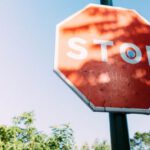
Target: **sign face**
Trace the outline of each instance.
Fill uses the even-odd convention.
[[[56,45],[55,66],[54,70],[80,97],[92,110],[97,111],[116,112],[141,113],[150,114],[150,26],[148,22],[134,10],[132,10],[114,7],[90,4],[80,11],[57,25]]]

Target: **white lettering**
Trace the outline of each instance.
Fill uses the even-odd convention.
[[[112,46],[113,44],[113,42],[112,41],[100,40],[94,39],[93,42],[95,44],[100,44],[101,46],[101,59],[103,62],[107,62],[108,60],[107,47],[108,46]]]
[[[86,58],[88,54],[86,49],[80,45],[77,44],[86,44],[86,41],[84,39],[77,37],[73,37],[75,38],[71,38],[68,42],[69,47],[73,49],[75,52],[76,50],[76,53],[72,51],[68,52],[67,55],[68,56],[71,58],[79,60],[85,59]]]
[[[128,63],[132,64],[136,64],[140,62],[142,58],[142,53],[139,47],[136,45],[132,43],[123,43],[120,47],[120,54],[123,60]],[[73,50],[68,52],[67,51],[67,56],[71,58],[76,60],[80,60],[84,59],[88,56],[88,52],[86,48],[84,47],[87,42],[87,41],[79,37],[74,37],[70,39],[69,38],[68,43],[69,47]],[[93,42],[93,44],[99,44],[101,49],[101,61],[106,62],[108,62],[108,46],[113,46],[115,42],[111,41],[96,39],[94,39]],[[150,67],[150,45],[147,45],[146,48],[147,56],[149,65]]]
[[[142,54],[140,48],[139,50],[139,46],[138,48],[135,44],[129,43],[125,43],[121,45],[120,48],[120,52],[121,56],[123,59],[124,60],[128,63],[132,64],[136,64],[140,62],[142,58]],[[132,49],[128,51],[130,53],[127,53],[127,49],[129,49],[130,48]]]
[[[150,64],[150,46],[146,46],[146,48],[148,60],[149,66]]]

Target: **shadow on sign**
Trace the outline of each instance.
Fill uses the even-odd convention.
[[[67,56],[59,56],[61,66],[58,67],[63,73],[87,98],[89,100],[96,106],[107,107],[135,108],[143,108],[148,109],[150,106],[150,68],[147,54],[146,49],[146,45],[150,45],[150,26],[145,22],[143,18],[139,17],[136,13],[130,10],[124,10],[110,9],[103,7],[102,8],[96,7],[90,7],[79,14],[62,25],[60,29],[60,36],[63,36],[63,42],[60,41],[60,48],[69,49],[66,45],[66,43],[70,37],[79,37],[87,41],[85,47],[88,51],[88,57],[84,60],[76,62],[68,58],[64,58]],[[125,62],[122,58],[120,54],[119,47],[124,43],[132,43],[136,45],[140,48],[142,55],[142,60],[136,64],[132,64]],[[93,39],[99,39],[104,40],[113,41],[113,46],[108,46],[108,62],[101,62],[101,46],[97,44],[93,44]],[[64,59],[65,59],[66,64],[64,64]]]

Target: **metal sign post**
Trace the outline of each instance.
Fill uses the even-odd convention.
[[[111,140],[111,144],[112,150],[130,150],[129,136],[128,132],[128,128],[126,114],[120,113],[109,113],[110,127]],[[101,4],[105,5],[109,5],[111,6],[113,5],[112,0],[101,0]]]
[[[112,0],[100,0],[101,4],[106,5],[108,5],[112,6],[113,5]]]
[[[112,150],[130,150],[129,137],[128,132],[128,128],[127,123],[126,114],[116,113],[109,113],[110,126],[111,140],[111,144]]]

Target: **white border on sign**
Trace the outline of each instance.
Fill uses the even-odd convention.
[[[93,6],[98,7],[106,7],[112,9],[129,10],[133,11],[135,13],[139,16],[140,16],[143,21],[149,25],[150,25],[150,22],[147,20],[135,10],[131,9],[128,9],[119,7],[109,6],[94,4],[88,4],[88,5],[79,11],[69,17],[63,21],[59,23],[56,27],[56,33],[55,44],[55,48],[54,65],[54,71],[68,86],[78,95],[91,110],[98,112],[114,112],[127,113],[144,114],[150,114],[150,108],[148,109],[144,109],[130,108],[126,108],[104,107],[95,107],[81,92],[66,78],[58,69],[58,63],[57,65],[58,59],[58,53],[59,33],[59,27],[67,21],[71,19],[82,12],[83,11],[89,7]]]

